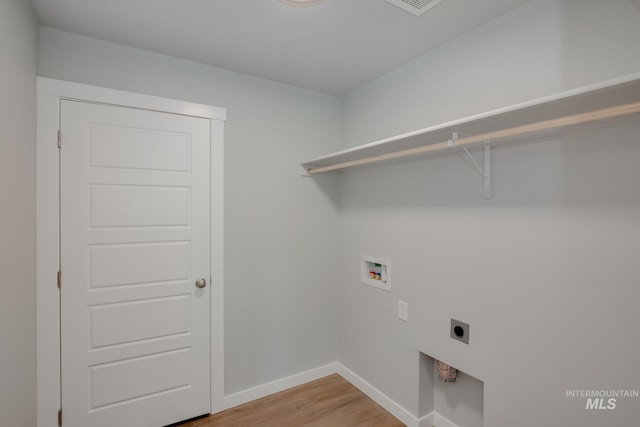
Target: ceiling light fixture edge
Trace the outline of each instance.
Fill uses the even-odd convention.
[[[279,1],[287,5],[298,7],[304,7],[316,5],[320,3],[325,0],[281,0]]]

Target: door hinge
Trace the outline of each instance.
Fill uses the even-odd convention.
[[[57,147],[60,148],[61,148],[61,130],[58,130],[57,135]]]
[[[62,412],[61,408],[58,412],[58,426],[61,427],[62,425]]]
[[[57,274],[57,285],[58,289],[61,289],[62,279],[62,275],[61,271],[58,271]]]

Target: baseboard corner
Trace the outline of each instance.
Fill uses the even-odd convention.
[[[338,362],[338,369],[337,373],[373,400],[379,405],[403,423],[408,427],[422,427],[419,420],[410,412],[383,393],[358,375],[345,366]]]

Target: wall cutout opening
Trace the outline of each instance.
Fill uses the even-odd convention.
[[[428,355],[420,352],[420,369],[419,373],[420,395],[420,412],[421,420],[420,425],[439,427],[483,427],[484,382],[456,368],[455,382],[447,382],[440,379],[439,361]],[[441,362],[448,364],[445,360]]]
[[[365,284],[379,288],[387,291],[391,291],[391,268],[390,261],[385,259],[363,255],[361,261],[361,282]]]

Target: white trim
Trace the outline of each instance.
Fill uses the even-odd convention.
[[[277,380],[229,395],[224,397],[224,409],[228,409],[275,393],[319,379],[339,372],[341,365],[335,362],[330,364],[319,367],[281,379]]]
[[[59,125],[59,97],[38,93],[37,98],[37,163],[36,167],[37,205],[36,213],[37,219],[37,272],[36,276],[37,336],[37,427],[57,427],[57,414],[61,404],[60,385],[60,319],[59,292],[57,286],[57,272],[59,268],[59,172],[59,155],[56,142]]]
[[[211,308],[211,413],[219,412],[223,408],[224,402],[224,210],[223,206],[224,194],[224,122],[217,120],[211,120],[211,231],[211,282],[210,286]],[[215,343],[221,344],[216,347]]]
[[[100,87],[41,77],[37,77],[37,92],[41,94],[49,94],[65,99],[76,100],[118,105],[130,107],[171,113],[206,118],[213,120],[226,120],[226,109],[212,106],[135,93]]]
[[[433,427],[458,427],[458,425],[441,415],[435,412],[434,411],[433,423]]]
[[[334,374],[338,374],[369,397],[408,427],[459,427],[451,421],[434,411],[418,419],[418,418],[365,380],[339,362],[335,362],[323,366],[248,389],[224,397],[224,406],[222,410],[229,409],[312,381]]]
[[[387,396],[379,390],[352,371],[341,364],[339,364],[338,374],[339,374],[381,406],[408,427],[420,427],[419,420],[410,412]]]
[[[223,258],[223,236],[224,122],[227,109],[198,104],[38,77],[37,82],[37,99],[38,111],[37,134],[37,301],[37,427],[57,427],[57,411],[61,403],[60,386],[60,329],[59,294],[56,284],[56,276],[59,269],[59,157],[56,141],[60,117],[60,99],[67,99],[124,106],[211,119],[211,175],[212,243],[211,266],[212,270],[211,301],[212,320],[211,335],[211,411],[218,410],[223,406],[224,384],[224,356],[223,297],[224,293]]]
[[[434,412],[419,420],[412,414],[339,362],[329,364],[245,390],[224,397],[224,409],[228,409],[283,391],[292,387],[298,386],[336,373],[353,385],[398,419],[409,427],[432,427],[432,425],[422,424],[423,421],[433,421]]]
[[[436,414],[433,410],[432,412],[424,416],[418,420],[418,427],[435,427],[434,418]]]
[[[338,373],[349,382],[360,390],[402,422],[408,427],[459,427],[456,424],[434,411],[420,418],[419,419],[410,412],[387,396],[386,395],[342,364],[338,363]]]

